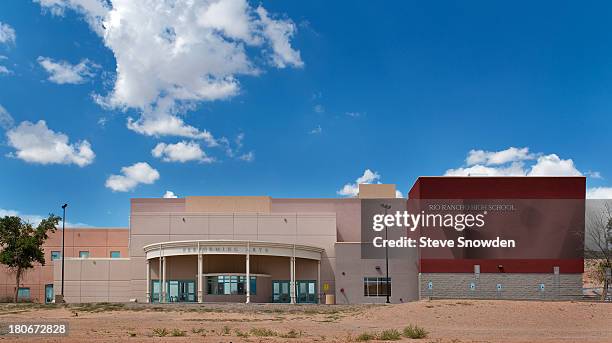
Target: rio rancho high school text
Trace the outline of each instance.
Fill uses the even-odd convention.
[[[363,202],[369,200],[395,198],[395,184],[360,185],[358,198],[302,199],[281,199],[264,196],[190,196],[183,198],[131,199],[129,228],[65,228],[65,257],[64,298],[66,302],[181,302],[376,303],[385,302],[388,292],[392,303],[406,302],[429,297],[463,298],[552,299],[581,296],[583,259],[560,256],[546,259],[454,258],[428,258],[417,251],[401,258],[389,258],[389,280],[385,279],[386,258],[363,258],[361,246]],[[411,188],[408,199],[585,199],[585,177],[420,177]],[[44,245],[46,264],[29,270],[19,286],[18,294],[21,299],[37,302],[53,302],[61,287],[61,230],[57,230]],[[15,291],[14,276],[3,266],[0,272],[0,297],[10,297]],[[404,204],[411,200],[397,199]]]

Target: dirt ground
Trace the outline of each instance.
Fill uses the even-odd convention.
[[[376,338],[383,330],[396,329],[401,333],[407,325],[412,324],[423,328],[429,333],[423,342],[612,342],[612,303],[460,300],[435,300],[393,305],[360,305],[348,306],[253,304],[193,304],[185,305],[113,304],[73,305],[65,307],[50,305],[0,305],[0,324],[5,325],[10,322],[64,321],[69,323],[69,335],[65,337],[19,337],[0,335],[0,341],[37,342],[298,342],[354,342],[367,339],[365,332]]]

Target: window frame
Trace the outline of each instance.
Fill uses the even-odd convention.
[[[27,301],[31,301],[32,300],[31,295],[31,288],[29,287],[20,287],[19,286],[17,294],[18,293],[17,297],[18,301],[23,301],[23,300]],[[22,295],[19,294],[23,291],[27,291],[27,297],[25,297]]]
[[[51,251],[51,256],[50,254],[51,261],[60,260],[61,258],[61,251]],[[58,254],[57,255],[54,259],[54,253]]]
[[[363,292],[364,297],[387,297],[387,277],[364,277],[363,280],[364,290],[364,294]],[[392,279],[390,276],[388,279],[388,295],[391,296],[392,294]]]

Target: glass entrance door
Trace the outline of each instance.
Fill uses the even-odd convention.
[[[189,280],[170,280],[166,282],[166,289],[167,293],[166,300],[168,302],[195,302],[196,300],[195,281]],[[152,280],[152,285],[151,302],[159,302],[160,298],[160,282],[157,280]]]
[[[49,284],[45,285],[45,303],[52,303],[54,299],[53,284]]]
[[[290,282],[285,280],[274,280],[272,283],[272,302],[277,303],[290,303],[289,284]]]
[[[297,282],[297,303],[316,303],[317,301],[316,285],[315,281],[311,280],[301,280]]]

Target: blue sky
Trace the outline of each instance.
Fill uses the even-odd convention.
[[[395,183],[404,196],[419,175],[584,175],[594,197],[612,196],[611,148],[612,38],[611,4],[603,2],[440,2],[352,3],[313,1],[290,2],[268,1],[247,3],[242,0],[202,1],[191,7],[178,0],[165,17],[151,7],[135,8],[129,1],[65,0],[23,1],[0,1],[0,185],[0,212],[34,216],[61,212],[61,204],[69,202],[69,222],[98,226],[127,226],[131,197],[162,197],[168,190],[177,195],[269,195],[275,197],[350,197],[357,181]],[[178,21],[179,13],[189,13],[185,22]]]

